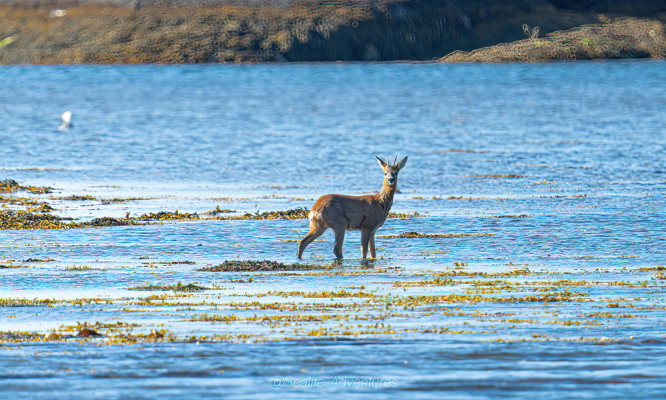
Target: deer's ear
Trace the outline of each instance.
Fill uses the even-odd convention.
[[[403,168],[405,165],[407,161],[408,157],[406,157],[398,163],[397,166],[399,170]]]
[[[375,156],[379,163],[383,170],[384,169],[388,166],[388,164],[377,156]]]

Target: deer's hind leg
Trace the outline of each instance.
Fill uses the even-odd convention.
[[[373,233],[371,230],[363,229],[361,233],[361,240],[362,256],[364,260],[367,256],[369,246],[372,242],[371,250],[371,254],[374,259],[374,246]]]
[[[343,259],[343,255],[342,251],[345,233],[345,227],[343,226],[339,226],[337,227],[332,227],[335,233],[335,243],[334,252],[335,256],[339,259]]]
[[[304,251],[307,246],[313,241],[320,236],[325,232],[327,228],[326,224],[314,218],[310,220],[310,229],[308,233],[300,242],[297,256],[300,260]]]

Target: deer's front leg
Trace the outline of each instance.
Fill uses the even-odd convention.
[[[367,256],[367,255],[369,244],[373,236],[373,235],[372,231],[365,229],[363,229],[361,233],[361,238],[362,256],[364,260]],[[374,251],[374,246],[373,249]]]
[[[375,259],[376,257],[375,240],[374,233],[372,233],[370,237],[369,243],[369,247],[370,253],[372,258]]]

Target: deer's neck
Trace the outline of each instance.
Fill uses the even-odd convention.
[[[379,202],[383,205],[386,212],[388,213],[392,205],[393,200],[395,191],[395,188],[390,187],[386,185],[383,185],[382,189],[376,196]]]

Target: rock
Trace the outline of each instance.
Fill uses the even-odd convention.
[[[50,341],[61,340],[61,336],[57,333],[53,331],[44,336],[44,340],[46,341]]]
[[[92,329],[84,328],[77,333],[76,337],[82,338],[91,337],[97,337],[102,336],[102,335]]]

